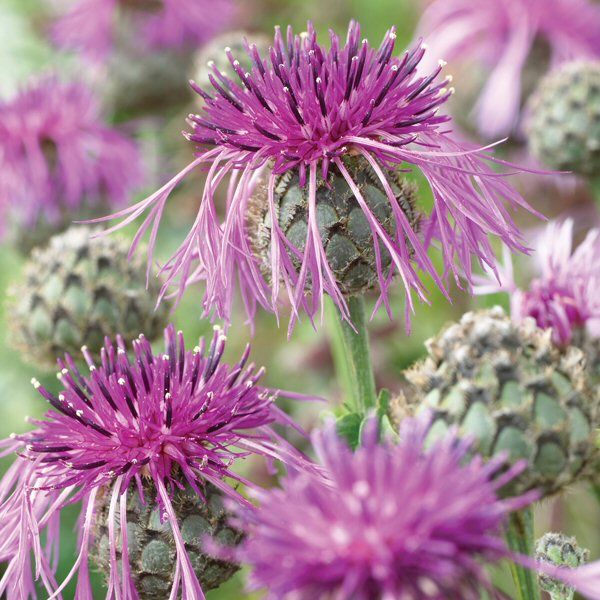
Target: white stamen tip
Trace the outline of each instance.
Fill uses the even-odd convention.
[[[421,45],[421,49],[423,50],[427,50],[429,47],[427,43],[422,43]]]
[[[443,60],[445,59],[441,59],[438,61],[438,65],[441,67],[445,67],[447,65],[447,61]]]
[[[125,385],[125,379],[123,378],[119,378],[118,380],[118,384],[122,386]]]
[[[31,379],[31,383],[35,389],[38,389],[41,385],[39,381],[37,379],[33,378]]]
[[[228,52],[231,52],[231,47],[227,46],[226,46],[224,50],[225,50],[226,54]]]
[[[80,417],[83,416],[84,413],[83,410],[80,409],[76,411],[76,415]]]

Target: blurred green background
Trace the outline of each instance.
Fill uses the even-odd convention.
[[[411,39],[420,8],[418,0],[242,0],[248,30],[271,34],[272,26],[292,24],[298,32],[305,28],[307,19],[312,19],[323,40],[329,27],[343,34],[351,17],[360,20],[364,35],[376,45],[391,24],[398,28],[398,48],[402,49]],[[335,378],[325,328],[314,329],[305,321],[298,326],[288,341],[285,318],[278,328],[273,315],[259,313],[252,342],[254,361],[267,367],[266,383],[271,387],[321,395],[333,404],[343,401]],[[84,66],[74,57],[59,54],[44,41],[45,2],[33,0],[0,0],[0,97],[8,98],[31,75],[50,70],[63,71],[73,77],[85,77]],[[393,303],[397,319],[391,324],[383,312],[379,312],[371,324],[375,365],[379,385],[393,389],[399,386],[401,370],[423,354],[423,341],[438,331],[443,324],[458,317],[474,303],[463,291],[453,289],[454,304],[448,304],[431,285],[431,305],[417,306],[411,335],[407,337],[402,319],[404,308],[402,293],[399,289]],[[4,341],[0,346],[0,438],[27,429],[24,416],[44,414],[45,405],[29,383],[33,376],[56,389],[57,379],[24,362]],[[581,544],[590,548],[595,558],[600,554],[600,536],[596,535],[600,524],[600,512],[585,489],[575,489],[562,500],[549,501],[539,508],[537,525],[541,533],[550,527],[577,535]],[[175,173],[191,159],[193,148],[178,134],[193,103],[190,95],[188,107],[169,117],[161,128],[140,136],[140,141],[148,145],[147,153],[151,154],[153,144],[169,150],[168,163]],[[193,210],[197,185],[187,184],[171,199],[158,254],[165,256],[186,233]],[[190,289],[172,317],[176,325],[183,330],[190,345],[211,328],[210,324],[199,320],[201,293]],[[19,279],[24,258],[8,245],[0,246],[0,298],[5,297],[8,286]],[[75,535],[73,531],[77,512],[70,509],[63,525],[61,574],[65,574],[75,558]],[[240,307],[229,336],[227,356],[235,359],[252,335]],[[243,574],[208,595],[211,600],[237,599],[242,596]],[[303,405],[289,408],[301,422],[310,427],[328,407],[321,405]],[[11,335],[3,303],[0,312],[0,328],[4,336]],[[506,299],[487,297],[478,304],[505,303]],[[98,575],[94,574],[98,598],[104,598]],[[510,595],[511,587],[505,573],[498,573]],[[527,198],[537,205],[543,206],[546,198]],[[261,477],[260,467],[252,464],[251,468]],[[64,598],[72,597],[73,589],[71,585]],[[149,181],[147,192],[152,190],[153,182]],[[0,469],[6,468],[6,459]]]

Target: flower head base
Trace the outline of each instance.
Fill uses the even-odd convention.
[[[431,428],[427,441],[434,441],[445,434],[450,428],[457,427],[460,435],[474,439],[475,450],[485,457],[497,457],[509,452],[509,463],[525,461],[526,467],[501,493],[512,496],[535,488],[544,497],[560,492],[573,483],[591,476],[594,471],[597,453],[596,432],[600,417],[600,398],[586,374],[586,360],[580,349],[569,347],[563,353],[552,343],[550,330],[542,331],[530,317],[516,324],[499,307],[489,310],[465,313],[457,323],[450,324],[434,337],[426,341],[427,356],[403,373],[411,386],[405,386],[405,408],[412,414],[432,411]]]
[[[533,154],[544,164],[556,170],[568,170],[584,176],[594,177],[600,170],[600,60],[570,62],[546,76],[531,97],[528,104],[528,115],[525,126],[528,134],[528,144]]]
[[[589,550],[580,547],[575,538],[558,533],[548,533],[537,540],[535,550],[536,560],[554,565],[567,567],[572,569],[579,567],[587,563],[589,558]],[[544,575],[540,575],[540,587],[551,595],[552,600],[572,600],[574,595],[574,590],[566,584]]]
[[[268,57],[261,57],[255,45],[246,47],[253,66],[247,73],[229,49],[225,49],[237,78],[232,79],[213,67],[211,92],[194,86],[205,102],[201,114],[190,116],[191,131],[186,136],[197,144],[199,153],[195,161],[153,196],[109,218],[123,218],[122,226],[150,210],[140,234],[152,226],[155,235],[169,193],[195,166],[207,163],[208,172],[198,216],[189,235],[163,269],[169,273],[166,286],[177,285],[181,293],[192,281],[205,281],[204,311],[228,320],[236,280],[251,318],[258,305],[277,313],[280,289],[285,289],[292,305],[292,325],[302,308],[312,317],[320,310],[324,293],[331,296],[345,318],[349,318],[346,300],[327,255],[318,222],[318,182],[333,172],[344,197],[352,199],[363,211],[376,254],[389,253],[391,265],[389,270],[377,266],[377,281],[381,302],[389,309],[388,293],[392,276],[398,275],[406,291],[406,316],[412,311],[412,293],[427,299],[418,269],[429,273],[440,287],[444,286],[426,251],[434,239],[440,243],[446,271],[458,275],[459,264],[470,272],[472,258],[487,264],[493,263],[493,249],[487,236],[496,235],[514,250],[525,250],[505,205],[528,207],[519,194],[485,163],[492,159],[481,149],[465,149],[448,135],[448,118],[437,112],[452,93],[448,78],[440,80],[441,64],[425,77],[415,73],[426,49],[419,44],[400,57],[394,57],[395,31],[390,29],[378,50],[360,38],[359,24],[352,22],[345,46],[332,31],[329,50],[320,45],[311,23],[306,34],[295,36],[290,28],[285,39],[278,28]],[[418,168],[429,182],[434,196],[434,210],[424,221],[422,240],[393,190],[394,176],[389,175],[405,164]],[[277,219],[276,186],[283,175],[296,179],[307,199],[305,238],[302,251],[292,243]],[[269,242],[269,278],[265,276],[253,251],[247,215],[256,188],[263,188],[263,214],[269,214],[273,225]],[[370,205],[344,159],[356,157],[369,169],[389,204],[393,225],[390,231]],[[218,188],[226,185],[229,193],[225,216],[222,223],[214,201]]]
[[[476,294],[486,294],[502,291],[510,292],[511,302],[511,316],[518,321],[532,316],[541,329],[552,329],[554,342],[563,348],[572,343],[579,344],[581,332],[592,338],[600,338],[600,267],[597,258],[600,247],[600,230],[592,229],[585,239],[577,248],[573,250],[573,219],[567,219],[562,222],[551,222],[534,243],[537,258],[536,275],[530,282],[527,288],[519,288],[515,279],[510,253],[505,252],[505,264],[487,278],[479,278],[474,289]]]
[[[91,90],[80,84],[60,82],[56,77],[46,77],[33,83],[10,101],[0,104],[0,189],[5,203],[4,210],[26,228],[36,227],[41,223],[59,224],[72,222],[74,213],[82,211],[100,213],[108,208],[123,205],[140,182],[141,174],[140,156],[134,143],[102,122],[99,108]]]
[[[187,47],[198,47],[229,26],[235,14],[234,0],[75,0],[71,8],[57,21],[54,31],[55,40],[62,46],[83,51],[89,57],[96,60],[104,60],[109,55],[116,40],[119,21],[129,36],[136,37],[139,43],[153,49],[162,48],[177,50]]]
[[[600,56],[600,8],[589,0],[458,0],[432,0],[421,21],[419,32],[431,45],[430,56],[436,59],[442,57],[450,61],[466,62],[471,65],[474,59],[485,71],[487,79],[475,105],[477,124],[481,134],[492,139],[496,137],[510,134],[519,123],[523,104],[523,87],[530,87],[525,80],[528,73],[527,62],[537,54],[542,46],[549,55],[549,68],[569,60]],[[542,75],[540,66],[536,65],[534,72],[537,79]]]
[[[128,243],[120,237],[93,237],[99,232],[93,228],[75,225],[62,234],[54,236],[46,248],[35,248],[25,266],[20,281],[9,290],[7,308],[11,332],[8,343],[21,354],[24,361],[51,371],[55,369],[55,356],[78,353],[82,345],[86,346],[92,356],[98,357],[106,336],[113,337],[120,333],[126,339],[132,339],[142,331],[151,343],[160,338],[169,319],[169,305],[155,306],[161,283],[155,279],[147,281],[144,275],[144,265],[141,256],[128,261]]]
[[[125,512],[127,504],[126,490],[133,484],[141,494],[144,482],[150,482],[156,491],[156,499],[151,498],[172,530],[177,559],[173,590],[182,585],[184,599],[204,598],[183,540],[173,502],[173,494],[188,485],[202,500],[206,483],[241,502],[246,501],[222,479],[243,480],[230,469],[236,459],[252,453],[294,462],[299,456],[268,427],[275,422],[288,420],[274,405],[274,393],[257,385],[263,371],[247,365],[248,350],[232,368],[221,362],[226,337],[218,329],[209,348],[200,347],[186,352],[183,337],[170,326],[165,332],[166,354],[154,355],[148,341],[142,337],[133,343],[133,357],[129,357],[122,339],[115,346],[107,340],[97,367],[86,349],[82,350],[91,370],[89,376],[81,375],[70,356],[59,362],[59,378],[65,389],[57,397],[34,380],[34,385],[52,407],[43,421],[34,421],[35,430],[2,443],[9,450],[16,450],[21,454],[0,485],[0,559],[9,563],[0,584],[0,593],[12,599],[36,596],[28,555],[33,551],[37,566],[35,571],[50,595],[59,596],[67,581],[57,585],[54,566],[48,564],[40,537],[45,530],[47,549],[58,543],[54,527],[63,506],[81,501],[83,506],[80,552],[68,580],[78,572],[79,597],[91,597],[87,572],[88,558],[100,493],[110,497],[110,516],[114,516],[118,506]],[[115,560],[110,562],[109,586],[129,596],[133,585],[128,564],[122,571]],[[118,540],[113,527],[109,525],[111,547],[127,548],[127,528],[122,528]]]
[[[371,600],[382,598],[440,599],[444,598],[479,599],[483,588],[490,592],[493,588],[478,560],[497,561],[510,554],[501,538],[502,528],[509,513],[531,503],[536,494],[505,500],[497,499],[497,490],[519,472],[519,465],[496,477],[503,466],[503,459],[495,459],[485,465],[480,457],[469,458],[469,444],[450,434],[426,451],[423,444],[429,424],[409,419],[403,423],[399,444],[378,443],[376,428],[369,428],[361,447],[354,453],[337,436],[333,427],[315,436],[314,443],[328,479],[319,479],[306,474],[291,475],[282,481],[282,488],[262,492],[257,496],[261,503],[259,510],[239,509],[237,524],[249,534],[237,554],[251,565],[251,587],[269,589],[268,598]]]
[[[336,284],[345,297],[360,295],[377,286],[379,282],[390,279],[391,255],[383,243],[375,241],[368,219],[338,168],[334,164],[329,171],[327,181],[318,177],[316,191],[316,220],[321,241]],[[271,260],[271,239],[275,228],[281,231],[290,243],[286,253],[297,274],[302,272],[301,256],[306,254],[306,238],[310,200],[307,187],[301,187],[297,172],[289,171],[275,181],[274,196],[276,226],[272,224],[273,213],[269,210],[268,191],[264,185],[252,196],[249,209],[248,230],[252,240],[252,248],[261,265],[261,269],[267,281],[272,277]],[[368,162],[361,157],[343,157],[343,164],[361,192],[365,204],[389,235],[394,235],[396,228],[394,214],[384,188]],[[418,231],[420,216],[416,209],[418,188],[394,173],[388,173],[389,183],[398,206],[402,211],[408,224],[414,231]],[[307,278],[305,288],[310,291],[312,282]],[[410,243],[406,240],[409,253],[413,253]]]

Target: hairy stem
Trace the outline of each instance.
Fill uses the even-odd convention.
[[[508,545],[513,551],[525,555],[534,556],[533,509],[529,507],[511,515],[506,530],[506,538]],[[511,561],[511,570],[517,590],[517,600],[540,600],[540,591],[536,573],[528,569]]]
[[[377,396],[371,356],[364,299],[360,297],[350,297],[348,301],[350,316],[355,329],[346,321],[342,318],[338,309],[334,306],[335,318],[330,319],[331,342],[334,361],[339,380],[343,390],[347,404],[351,406],[351,410],[361,415],[366,415],[369,410],[376,407]]]

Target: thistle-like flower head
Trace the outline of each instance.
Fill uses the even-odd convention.
[[[516,281],[510,254],[506,252],[504,265],[497,269],[498,279],[495,274],[480,279],[474,289],[476,294],[486,294],[501,291],[509,292],[511,299],[511,316],[519,321],[527,317],[533,317],[541,329],[552,329],[554,342],[563,347],[575,342],[572,337],[581,329],[594,338],[600,337],[600,267],[597,258],[600,247],[600,230],[592,229],[581,244],[573,249],[573,219],[567,219],[561,222],[550,222],[533,243],[535,251],[535,273],[526,287],[520,287]]]
[[[414,600],[453,598],[472,600],[480,598],[483,589],[493,590],[480,561],[497,561],[510,554],[502,539],[502,528],[509,513],[530,503],[534,494],[502,501],[497,498],[497,490],[519,472],[519,465],[498,476],[504,460],[495,459],[487,463],[469,455],[469,444],[450,434],[429,449],[423,449],[428,425],[426,421],[407,420],[403,422],[399,444],[378,443],[376,428],[368,428],[362,446],[354,453],[337,437],[334,428],[316,434],[314,442],[327,479],[323,480],[304,474],[289,475],[280,488],[262,492],[258,495],[260,509],[239,509],[237,522],[247,533],[240,557],[251,565],[250,583],[253,588],[267,588],[269,598],[364,600],[407,598]]]
[[[277,313],[280,289],[286,290],[292,305],[292,323],[303,308],[311,317],[320,310],[324,293],[330,295],[348,319],[346,299],[336,272],[360,261],[369,245],[381,302],[388,306],[388,294],[393,276],[398,275],[407,293],[407,315],[412,310],[412,293],[427,299],[418,270],[427,271],[441,288],[445,287],[426,251],[432,240],[440,242],[446,272],[470,271],[472,258],[491,265],[494,253],[488,236],[497,235],[512,249],[523,250],[518,231],[504,205],[528,207],[522,197],[486,164],[491,157],[481,149],[463,147],[450,136],[448,118],[438,112],[452,92],[448,78],[441,78],[442,63],[424,77],[415,72],[427,49],[420,43],[398,58],[394,53],[396,35],[391,28],[378,49],[361,39],[359,24],[351,22],[345,44],[331,31],[329,49],[321,45],[311,24],[302,36],[288,29],[286,38],[278,28],[268,56],[261,56],[254,45],[246,47],[253,66],[247,73],[229,50],[225,49],[236,75],[235,81],[213,67],[210,91],[194,86],[205,102],[201,114],[190,116],[188,138],[198,146],[198,158],[158,192],[140,203],[109,218],[122,217],[127,224],[149,210],[140,234],[152,226],[152,242],[171,189],[196,165],[206,164],[208,173],[197,218],[184,242],[164,267],[169,275],[166,286],[176,283],[181,291],[197,279],[206,282],[205,311],[228,320],[237,280],[250,317],[259,305]],[[401,167],[417,167],[428,181],[435,198],[431,214],[418,219],[410,191],[396,178]],[[218,187],[226,186],[229,193],[223,221],[214,202]],[[330,245],[334,233],[341,233],[359,246],[358,257],[344,239],[334,254]],[[258,257],[255,242],[257,226],[262,240],[263,256]],[[291,224],[304,228],[291,235]]]
[[[58,543],[54,526],[64,506],[81,501],[82,507],[80,554],[68,579],[78,572],[79,597],[91,597],[87,572],[88,555],[99,493],[110,496],[111,520],[118,505],[126,507],[128,488],[132,482],[141,495],[145,481],[152,483],[158,495],[145,501],[157,504],[171,528],[177,548],[178,577],[173,586],[183,586],[183,598],[204,598],[184,546],[170,495],[187,485],[202,498],[206,482],[240,502],[246,502],[223,478],[244,481],[230,469],[237,458],[253,454],[293,461],[300,456],[269,428],[276,421],[288,421],[274,405],[275,394],[258,384],[263,371],[247,364],[248,350],[237,364],[229,366],[221,362],[226,337],[218,329],[209,348],[198,347],[191,351],[185,349],[183,336],[171,326],[165,331],[166,354],[154,354],[148,341],[143,336],[134,342],[132,356],[121,339],[116,346],[107,340],[98,366],[85,348],[83,352],[91,372],[83,376],[68,355],[60,364],[59,378],[64,390],[56,396],[34,380],[33,384],[52,407],[43,420],[34,420],[35,430],[3,442],[4,447],[20,455],[0,485],[0,559],[8,563],[0,588],[11,599],[36,596],[29,559],[32,550],[38,567],[35,571],[50,595],[59,595],[67,581],[57,585],[55,567],[47,563],[40,537],[45,530],[47,549]],[[122,572],[114,560],[108,582],[123,594],[131,593],[132,581],[127,577],[128,565]],[[125,528],[118,536],[111,530],[111,547],[127,547]]]
[[[38,222],[55,223],[65,219],[65,213],[72,215],[66,222],[73,221],[72,214],[81,209],[97,206],[110,207],[122,206],[141,181],[141,158],[135,144],[119,132],[103,122],[97,102],[91,90],[79,83],[65,83],[53,76],[47,76],[32,83],[12,99],[0,104],[0,184],[5,212],[25,226],[36,226]]]
[[[449,0],[432,0],[422,18],[418,31],[431,45],[430,56],[472,65],[472,60],[486,72],[486,80],[475,105],[477,123],[480,133],[491,138],[510,134],[519,123],[522,109],[522,92],[528,62],[538,47],[548,54],[549,64],[541,67],[537,64],[533,70],[537,77],[543,76],[541,70],[569,60],[600,56],[600,8],[590,0]]]
[[[138,43],[155,50],[165,48],[178,50],[188,46],[196,47],[206,42],[229,26],[235,14],[235,4],[232,0],[74,0],[67,10],[57,21],[54,28],[54,36],[57,43],[62,46],[83,51],[90,59],[103,60],[109,56],[114,45],[118,27],[120,23],[127,28],[128,36],[135,36]]]

